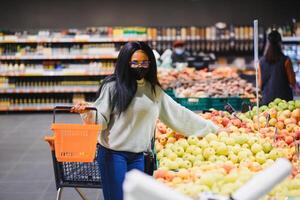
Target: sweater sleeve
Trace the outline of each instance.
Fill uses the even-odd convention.
[[[161,104],[159,118],[161,121],[174,130],[187,136],[193,135],[200,136],[204,136],[209,133],[216,133],[219,128],[219,127],[212,122],[213,121],[206,120],[189,110],[175,102],[175,101],[164,92],[162,90],[161,99]]]
[[[90,104],[90,106],[95,107],[97,108],[98,116],[98,123],[102,126],[102,130],[104,130],[107,128],[109,121],[111,113],[112,105],[112,84],[110,83],[108,83],[104,85],[100,94],[98,98],[94,103]],[[90,124],[95,122],[95,111],[90,111],[88,112],[81,115],[81,116],[85,124]]]

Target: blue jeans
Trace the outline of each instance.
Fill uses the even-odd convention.
[[[104,199],[107,200],[123,200],[123,189],[122,187],[124,180],[126,172],[130,171],[132,169],[137,169],[144,172],[144,157],[143,153],[136,153],[121,151],[117,151],[111,150],[99,145],[98,150],[97,159],[99,166],[102,183]]]

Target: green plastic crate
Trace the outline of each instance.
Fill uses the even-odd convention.
[[[177,96],[177,102],[181,104],[183,106],[193,111],[197,111],[208,110],[210,107],[210,98],[192,98],[194,97],[186,98],[178,98]]]
[[[168,89],[164,90],[166,94],[167,94],[174,99],[175,98],[175,94],[173,89]]]
[[[211,98],[211,108],[213,108],[217,110],[224,110],[224,107],[228,102],[235,110],[240,111],[242,109],[242,105],[243,103],[250,104],[250,100],[246,98],[234,97],[228,97],[226,98]]]

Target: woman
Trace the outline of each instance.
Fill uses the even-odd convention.
[[[154,135],[156,119],[159,119],[173,129],[186,135],[195,135],[202,136],[211,132],[216,132],[218,127],[211,122],[203,119],[197,115],[181,106],[174,101],[160,88],[157,76],[157,68],[153,52],[147,44],[142,42],[131,42],[126,44],[121,50],[118,57],[114,74],[104,80],[100,88],[99,97],[92,105],[98,108],[99,123],[103,129],[98,139],[99,145],[97,161],[98,161],[103,185],[104,198],[107,200],[119,200],[123,199],[123,195],[122,186],[126,172],[132,169],[144,170],[144,159],[143,154],[148,148]],[[95,113],[85,111],[85,107],[89,104],[84,102],[74,106],[72,111],[82,113],[83,120],[87,123],[93,123]]]
[[[268,36],[268,42],[266,50],[264,55],[261,59],[259,65],[259,71],[258,75],[259,81],[259,85],[262,91],[262,104],[267,104],[271,102],[276,98],[280,98],[288,101],[293,99],[292,87],[295,87],[296,83],[295,78],[295,74],[293,70],[292,64],[290,59],[282,53],[281,44],[281,36],[278,31],[272,31]]]

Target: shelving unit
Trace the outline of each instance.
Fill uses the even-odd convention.
[[[94,100],[100,82],[104,77],[113,73],[115,63],[120,49],[127,41],[144,41],[148,43],[161,54],[166,49],[171,48],[174,40],[183,40],[186,44],[186,49],[195,55],[201,52],[227,56],[239,54],[246,55],[252,55],[253,41],[252,42],[253,31],[251,26],[230,26],[223,27],[212,26],[202,27],[107,27],[91,28],[84,30],[70,30],[62,32],[39,31],[38,33],[33,33],[27,32],[10,34],[0,33],[0,111],[30,111],[51,110],[54,104],[64,104],[71,105],[77,100]],[[260,49],[263,49],[264,43],[264,39],[263,28],[260,31]],[[56,82],[69,81],[74,81],[71,85],[65,86],[53,84]],[[98,84],[90,85],[82,85],[80,81],[91,81],[89,80],[98,81]]]
[[[291,60],[293,64],[293,66],[296,76],[296,80],[299,86],[300,84],[300,37],[295,36],[291,36],[289,37],[284,37],[282,38],[283,44],[283,50],[284,54],[288,56]]]

